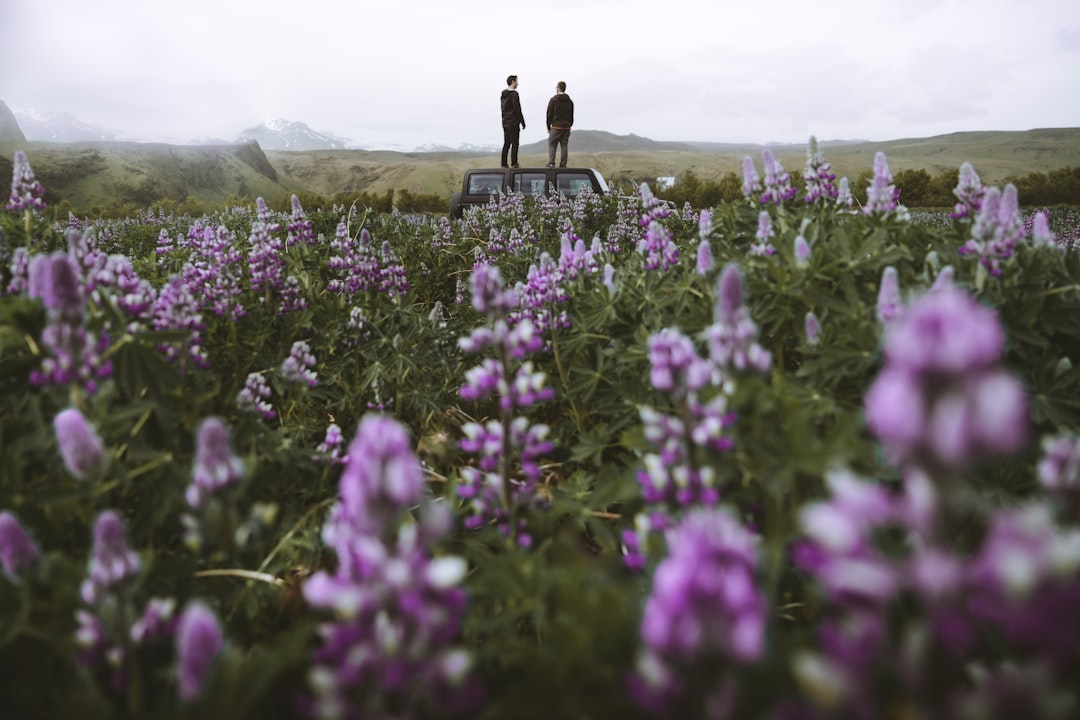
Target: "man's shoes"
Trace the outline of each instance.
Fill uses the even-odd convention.
[[[553,168],[556,166],[552,163],[550,163],[544,167]]]
[[[499,167],[504,168],[508,168],[509,166],[505,164],[503,164]]]
[[[521,166],[518,164],[514,164],[509,167],[513,168],[518,168]]]

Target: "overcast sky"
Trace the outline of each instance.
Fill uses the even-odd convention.
[[[1080,2],[1076,0],[772,0],[760,3],[719,0],[572,0],[565,2],[497,0],[260,0],[0,0],[0,98],[16,111],[69,112],[124,139],[164,139],[183,143],[202,136],[233,140],[239,132],[272,117],[302,121],[314,129],[349,138],[352,145],[502,144],[498,99],[508,74],[518,74],[526,124],[523,144],[545,137],[544,112],[556,82],[563,79],[575,104],[575,127],[668,140],[765,143],[841,139],[886,140],[964,131],[1080,126]]]

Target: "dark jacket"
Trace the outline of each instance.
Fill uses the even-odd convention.
[[[554,129],[571,129],[574,121],[574,107],[573,102],[569,96],[565,93],[558,93],[549,100],[546,116],[547,126],[548,130]]]
[[[502,123],[504,128],[514,128],[520,125],[524,128],[525,124],[521,108],[519,96],[517,91],[510,88],[507,88],[502,91],[501,98],[501,103]]]

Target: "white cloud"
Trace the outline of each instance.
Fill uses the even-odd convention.
[[[1080,77],[1073,68],[1080,43],[1080,11],[1074,0],[817,0],[776,0],[767,6],[709,0],[580,0],[555,12],[543,5],[474,0],[468,6],[436,0],[349,5],[330,0],[239,2],[200,0],[145,2],[134,0],[8,0],[0,4],[0,96],[12,108],[64,111],[127,136],[229,138],[271,116],[297,120],[361,143],[500,143],[497,97],[509,72],[520,75],[527,143],[544,137],[544,110],[556,80],[565,80],[576,104],[577,126],[662,139],[744,142],[803,141],[806,137],[888,139],[969,130],[1006,130],[1075,125],[1080,113]]]

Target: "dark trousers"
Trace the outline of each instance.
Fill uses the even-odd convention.
[[[520,132],[519,126],[515,124],[511,127],[504,126],[504,142],[501,155],[501,166],[507,166],[508,151],[510,155],[510,164],[514,165],[518,165],[518,159]]]
[[[560,167],[566,167],[568,156],[568,143],[571,133],[571,129],[563,129],[551,128],[549,132],[549,154],[548,165],[554,166],[555,160],[556,146],[560,146]]]

